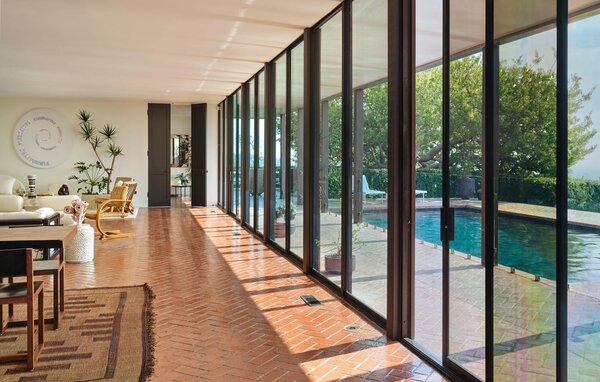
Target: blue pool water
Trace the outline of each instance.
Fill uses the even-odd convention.
[[[498,255],[500,264],[549,279],[555,280],[555,228],[553,224],[528,218],[520,218],[502,215],[498,217],[499,231]],[[600,231],[580,228],[569,228],[569,281],[574,282],[579,281],[600,280]],[[481,257],[481,213],[474,211],[461,209],[456,211],[455,230],[455,239],[449,247],[463,253]],[[438,209],[418,210],[416,214],[416,239],[440,245],[440,213]],[[368,223],[387,229],[387,216],[380,214],[366,212],[365,219]]]

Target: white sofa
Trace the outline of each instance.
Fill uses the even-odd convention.
[[[23,197],[16,195],[17,190],[24,188],[22,183],[15,178],[5,175],[0,175],[0,225],[35,224],[47,224],[49,220],[57,220],[57,213],[62,224],[72,224],[73,222],[69,215],[63,214],[63,208],[74,200],[78,200],[80,196],[74,195],[66,195],[44,196],[37,197],[35,203],[35,210],[27,212],[24,208],[25,201]]]

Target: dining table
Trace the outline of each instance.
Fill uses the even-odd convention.
[[[57,248],[63,251],[66,244],[75,236],[77,229],[77,225],[50,225],[46,226],[42,225],[33,225],[31,226],[4,226],[0,227],[0,249],[16,249],[23,248],[46,249],[52,249]],[[44,251],[46,257],[49,256],[50,251]],[[48,261],[48,258],[43,259]]]
[[[59,264],[64,262],[65,247],[75,236],[77,232],[77,225],[32,225],[30,226],[22,225],[16,226],[0,226],[0,250],[20,249],[25,248],[41,249],[43,254],[41,260],[50,260],[58,255],[59,259]],[[59,302],[57,293],[54,293],[54,318],[45,320],[48,322],[54,322],[55,328],[59,327],[62,314],[65,306],[64,297],[65,274],[64,267],[60,275],[59,285],[53,286],[59,288],[61,297]],[[9,317],[12,316],[12,307],[9,307]],[[12,322],[12,324],[20,325],[25,322]],[[0,317],[0,324],[1,326],[4,318]],[[59,249],[53,252],[52,249]]]

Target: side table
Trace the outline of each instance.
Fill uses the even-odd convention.
[[[70,263],[81,263],[93,261],[94,257],[94,230],[92,226],[88,224],[82,224],[77,229],[77,233],[65,249],[65,260]]]

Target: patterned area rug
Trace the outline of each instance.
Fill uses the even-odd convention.
[[[27,372],[25,363],[0,364],[0,381],[17,381],[21,382],[46,381],[145,381],[152,372],[154,363],[153,354],[153,321],[152,304],[153,294],[148,285],[142,286],[73,290],[66,290],[66,304],[61,329],[54,331],[48,323],[45,327],[45,347],[33,372]],[[5,335],[0,336],[0,356],[26,351],[25,327],[9,327]],[[52,291],[45,291],[44,309],[46,317],[52,317]],[[16,312],[17,320],[24,316],[23,308]]]

